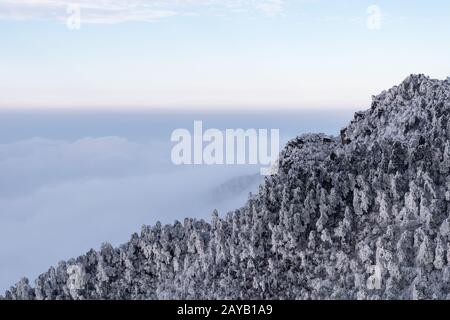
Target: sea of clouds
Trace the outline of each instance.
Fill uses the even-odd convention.
[[[170,141],[170,133],[176,128],[192,129],[193,119],[205,119],[204,126],[219,128],[279,128],[282,136],[281,146],[289,138],[317,127],[322,114],[311,116],[287,116],[282,119],[272,115],[267,116],[243,115],[192,116],[116,115],[67,115],[18,113],[14,114],[0,114],[0,291],[2,292],[25,275],[33,281],[35,277],[60,261],[83,254],[92,248],[98,249],[103,241],[118,245],[127,241],[133,232],[139,232],[143,224],[153,225],[158,221],[169,223],[189,217],[209,219],[213,210],[217,209],[221,215],[244,204],[250,192],[256,192],[261,179],[251,178],[259,173],[259,166],[175,166],[171,160],[171,149],[175,143]],[[331,133],[337,132],[348,116],[344,114],[321,122],[323,131]]]
[[[242,196],[213,203],[210,199],[210,191],[231,177],[250,172],[246,169],[235,167],[227,170],[211,167],[176,167],[170,163],[168,145],[161,142],[135,143],[121,137],[102,137],[98,138],[84,138],[71,142],[36,138],[0,145],[0,289],[12,284],[10,279],[17,279],[25,275],[34,276],[59,260],[78,255],[108,240],[116,245],[127,240],[131,233],[139,230],[142,224],[154,224],[157,220],[167,223],[190,216],[208,219],[214,208],[226,210],[243,204],[248,193],[244,192]]]

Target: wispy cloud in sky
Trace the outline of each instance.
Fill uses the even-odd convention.
[[[79,8],[82,23],[117,23],[131,21],[152,21],[164,18],[181,15],[192,15],[204,13],[230,13],[254,11],[269,16],[273,16],[282,12],[286,0],[167,0],[163,1],[159,0],[1,0],[0,5],[0,20],[7,20],[66,20],[73,12],[73,8]]]
[[[264,1],[256,6],[265,13],[269,15],[275,15],[281,12],[282,12],[283,8],[284,2],[283,0],[273,0],[269,1]]]

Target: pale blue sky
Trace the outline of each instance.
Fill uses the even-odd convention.
[[[366,108],[372,95],[399,83],[410,73],[423,73],[439,79],[450,75],[449,55],[450,5],[448,1],[387,0],[383,1],[289,0],[166,0],[107,0],[79,1],[81,10],[81,30],[69,30],[66,25],[67,0],[0,0],[0,109],[66,108],[85,109],[170,109],[195,108],[212,110],[228,108]],[[367,28],[368,8],[372,5],[379,6],[382,16],[379,30]]]

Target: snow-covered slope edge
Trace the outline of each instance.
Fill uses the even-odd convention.
[[[189,219],[169,225],[144,226],[140,234],[134,234],[129,242],[116,249],[106,243],[99,251],[91,250],[86,254],[53,267],[39,277],[33,288],[25,278],[6,293],[5,299],[222,299],[226,298],[275,299],[450,299],[450,140],[450,81],[433,80],[421,75],[413,75],[397,86],[374,97],[371,109],[356,114],[354,119],[338,138],[317,134],[303,135],[289,142],[280,155],[279,174],[266,178],[256,195],[251,197],[245,206],[220,218],[215,212],[210,223]]]

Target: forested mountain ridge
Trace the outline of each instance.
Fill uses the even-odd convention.
[[[116,249],[105,243],[99,251],[92,250],[84,255],[59,264],[38,277],[33,287],[25,277],[6,293],[5,299],[289,299],[450,299],[450,80],[434,80],[422,75],[412,75],[399,85],[374,97],[370,110],[356,113],[351,123],[341,131],[340,137],[313,134],[303,135],[289,142],[280,154],[278,174],[266,177],[257,194],[251,196],[245,206],[221,217],[214,211],[210,222],[189,219],[169,225],[144,226],[139,234],[133,234],[130,241]]]

